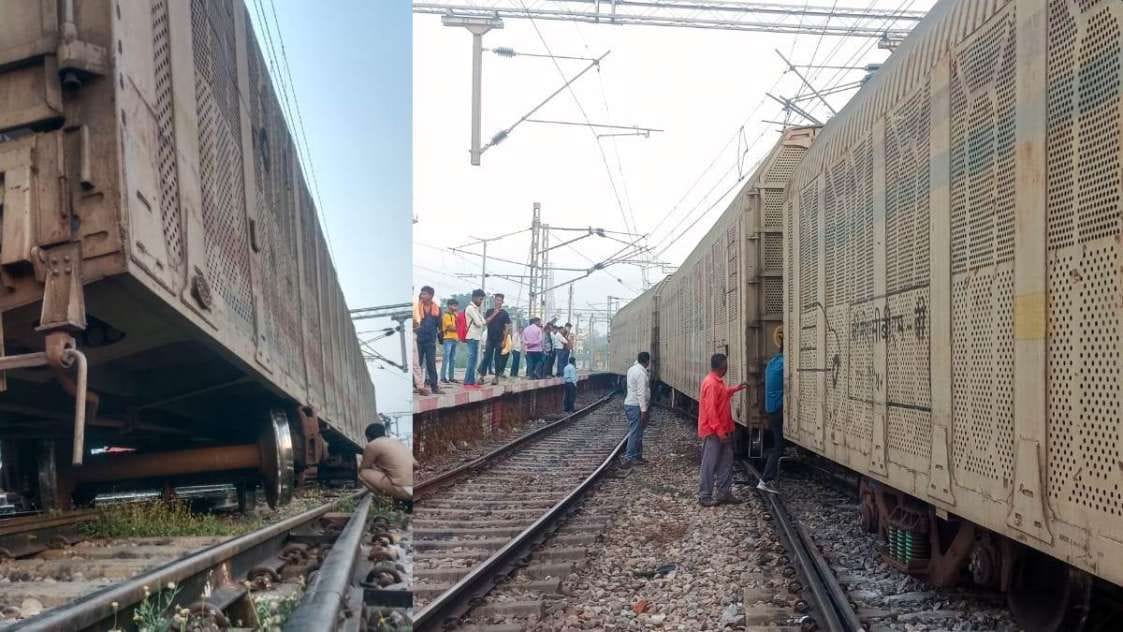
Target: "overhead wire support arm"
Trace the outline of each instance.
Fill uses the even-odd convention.
[[[864,84],[864,81],[860,80],[837,85],[823,90],[816,94],[805,94],[794,97],[790,100],[794,103],[811,100],[822,96],[826,96],[859,88]]]
[[[457,247],[458,248],[464,248],[473,245],[486,242],[494,241],[517,235],[529,231],[530,227],[518,230],[492,237],[486,238],[474,238],[474,241],[468,242]],[[475,255],[479,253],[471,253]]]
[[[397,315],[404,312],[409,317],[411,317],[412,303],[401,303],[388,305],[372,307],[351,309],[349,312],[352,320],[360,320],[384,317],[393,318]]]
[[[520,266],[525,266],[525,263],[499,257],[489,254],[487,259]],[[457,253],[475,256],[481,256],[481,253],[464,250],[459,248],[449,247],[448,250]]]
[[[601,62],[611,51],[607,51],[598,57],[540,102],[526,114],[506,128],[495,134],[489,142],[480,149],[480,155],[488,149],[498,144],[508,137],[513,130],[521,124],[526,121],[555,97],[570,86],[574,82],[593,68],[599,66]]]
[[[777,102],[787,110],[792,111],[816,125],[823,125],[822,121],[821,121],[797,105],[789,99],[778,97],[770,93],[766,93],[767,96]]]
[[[508,58],[513,58],[517,56],[524,57],[553,59],[579,61],[584,61],[588,62],[595,61],[595,58],[537,53],[527,53],[515,51],[513,48],[505,47],[496,47],[491,49],[485,48],[483,50],[492,52],[498,56]]]
[[[626,135],[642,135],[646,137],[652,132],[662,132],[666,130],[658,128],[650,128],[646,127],[609,124],[590,123],[570,121],[544,120],[542,119],[526,119],[526,123],[544,124],[553,125],[586,127],[596,129],[601,128],[606,129],[625,130],[629,130],[633,133]]]
[[[825,98],[789,60],[777,49],[774,49],[776,53],[784,62],[788,66],[788,70],[794,73],[801,81],[827,108],[833,117],[837,112]]]

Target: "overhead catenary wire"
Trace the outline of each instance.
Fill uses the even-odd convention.
[[[230,68],[228,58],[219,54],[216,66],[220,68],[230,86],[233,87],[241,108],[248,112],[253,111],[238,83],[237,74]],[[199,170],[198,159],[190,160],[177,146],[174,150],[179,160],[179,164],[189,169],[198,180],[203,180],[203,176]],[[217,40],[226,40],[218,29],[211,18],[210,11],[203,11],[204,22],[211,33]],[[332,255],[330,242],[327,242],[329,259],[334,262]],[[270,74],[276,85],[283,85],[282,81]],[[320,224],[324,226],[325,236],[327,232],[327,227],[320,214]],[[294,145],[299,153],[299,147],[294,138]],[[337,274],[341,279],[342,273],[337,269]],[[291,122],[286,119],[286,123],[291,126]],[[317,212],[319,215],[321,209],[317,208]],[[284,107],[282,103],[282,113],[284,113]],[[251,186],[247,182],[245,186]]]
[[[649,236],[653,238],[661,227],[718,162],[727,150],[738,138],[741,132],[768,100],[766,96],[762,96],[738,128],[730,136],[707,165],[699,174],[679,199],[660,219],[652,229],[647,232]],[[774,91],[784,79],[787,73],[781,72],[768,91]]]
[[[659,223],[648,233],[653,236],[659,228],[663,225],[674,209],[678,207],[685,198],[704,177],[738,136],[740,130],[732,135],[715,157],[694,182],[684,195],[668,213],[661,218]],[[662,238],[654,242],[653,249],[657,249],[669,239],[678,234],[678,228],[708,197],[709,193],[713,191],[723,178],[727,177],[732,170],[732,168],[726,170],[718,180],[686,214],[683,218],[678,221]],[[723,196],[709,205],[698,218],[694,220],[686,230],[688,230],[696,224],[700,218],[704,216],[721,202],[721,199],[735,188],[736,182]],[[903,2],[893,11],[894,15],[900,14],[908,9],[916,0],[907,0],[907,2]],[[876,43],[871,41],[863,44],[857,53],[850,58],[852,60],[870,49]],[[787,73],[783,72],[780,76],[774,83],[772,87],[765,93],[772,92],[779,84]],[[831,59],[845,40],[845,38],[840,38],[840,42],[826,59]],[[755,108],[748,118],[752,118],[763,103],[769,97],[765,96],[760,104]],[[812,56],[814,58],[821,43],[823,38],[821,33],[816,48],[816,53]],[[840,69],[835,75],[836,77],[845,75],[847,71]],[[667,247],[655,253],[657,259],[661,254],[666,252]],[[824,71],[820,68],[814,76],[817,76]],[[763,133],[758,135],[757,140],[763,136]],[[747,144],[751,147],[756,141]],[[886,18],[888,22],[893,18]],[[871,7],[876,3],[871,3]],[[846,64],[852,64],[852,61]]]
[[[638,231],[638,223],[635,218],[635,214],[625,173],[619,145],[615,135],[609,135],[612,139],[612,146],[621,180],[621,188],[623,189],[624,199],[632,225],[631,230]],[[607,120],[613,120],[608,100],[602,72],[598,69],[597,77],[605,113]],[[591,50],[578,22],[572,22],[574,28],[577,32],[586,50]],[[601,135],[597,135],[597,143],[601,143],[603,138]]]
[[[283,65],[289,88],[292,93],[293,104],[296,113],[299,132],[304,145],[307,162],[307,170],[310,172],[317,204],[317,209],[327,242],[329,254],[334,262],[335,259],[332,238],[326,218],[326,212],[318,183],[318,178],[302,115],[299,98],[296,94],[290,67],[287,57],[287,51],[277,15],[276,5],[273,0],[269,0],[280,46]]]
[[[830,63],[819,65],[809,73],[809,79],[812,83],[820,84],[819,79],[830,70],[835,71],[825,83],[827,91],[838,86],[847,76],[856,71],[846,67],[855,65],[857,60],[866,56],[878,44],[873,39],[859,44],[847,60],[838,66],[832,68]],[[902,0],[892,12],[890,17],[883,18],[879,27],[884,28],[891,24],[894,16],[903,14],[909,10],[916,0]],[[830,62],[841,49],[846,41],[845,37],[840,39],[824,61]],[[877,0],[871,0],[867,10],[877,4]],[[818,106],[812,106],[812,111],[816,110]]]
[[[617,206],[624,221],[625,229],[631,232],[638,232],[633,224],[629,224],[628,217],[611,171],[604,148],[595,136],[595,131],[590,127],[590,132],[593,136],[604,165]],[[534,18],[529,19],[538,37],[549,55],[555,68],[563,80],[567,80],[565,73],[556,59],[552,57],[553,53],[547,41]],[[571,84],[567,83],[566,87],[586,123],[591,122],[587,113]],[[519,0],[524,10],[530,14],[523,0]]]

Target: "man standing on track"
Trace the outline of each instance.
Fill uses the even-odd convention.
[[[435,361],[435,348],[440,329],[440,308],[433,299],[435,291],[431,286],[423,286],[419,293],[419,301],[414,305],[413,323],[419,356],[419,364],[425,368],[426,380],[432,394],[440,393]]]
[[[736,504],[742,502],[731,494],[733,474],[733,440],[734,424],[731,413],[730,402],[733,395],[747,387],[746,382],[731,388],[726,386],[723,379],[727,371],[727,356],[718,352],[711,357],[711,371],[702,382],[699,399],[698,434],[703,440],[700,478],[699,501],[702,506],[710,507],[719,504]],[[716,501],[713,495],[715,477],[718,491]]]
[[[625,467],[646,463],[642,457],[643,445],[643,433],[647,418],[650,399],[649,380],[647,370],[650,360],[650,353],[643,351],[637,355],[636,363],[628,370],[626,378],[627,386],[627,392],[624,402],[624,408],[628,423],[628,435],[626,451],[622,462]]]
[[[385,435],[385,425],[376,422],[367,426],[365,433],[368,443],[364,449],[359,462],[358,477],[361,483],[373,493],[387,495],[399,500],[412,501],[413,472],[416,464],[410,449],[399,441]]]
[[[572,412],[575,410],[575,404],[577,392],[577,382],[576,359],[570,358],[565,366],[563,370],[564,386],[565,391],[564,396],[564,412]]]
[[[777,337],[779,349],[766,365],[765,374],[765,410],[769,418],[770,433],[772,438],[772,444],[757,489],[772,493],[779,493],[771,484],[777,477],[779,461],[783,453],[784,447],[783,424],[784,419],[783,396],[783,378],[784,368],[783,345],[783,335],[780,331]]]
[[[476,378],[475,374],[479,351],[479,344],[484,335],[486,321],[479,311],[479,307],[483,302],[485,295],[484,290],[478,289],[473,291],[471,301],[465,310],[465,314],[468,328],[466,339],[467,349],[467,366],[464,387],[476,388]]]

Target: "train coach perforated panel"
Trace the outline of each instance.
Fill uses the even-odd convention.
[[[122,51],[116,52],[123,67],[150,71],[155,115],[152,168],[158,176],[159,225],[163,243],[153,250],[150,239],[131,259],[139,265],[134,275],[153,278],[169,291],[164,298],[183,314],[199,321],[210,336],[300,403],[312,406],[322,418],[357,444],[362,441],[362,427],[375,417],[373,388],[361,356],[308,184],[304,180],[293,138],[245,7],[235,0],[170,2],[157,0],[122,7]],[[212,294],[213,305],[200,307],[193,287],[201,281]],[[126,159],[126,173],[146,173],[144,163],[136,153]],[[191,191],[198,191],[196,225],[184,204],[195,206]],[[136,91],[126,84],[120,97],[128,104]],[[131,44],[143,35],[152,38],[147,46]],[[136,223],[139,211],[130,204],[130,219]],[[140,53],[152,56],[150,62],[136,61]],[[147,264],[153,252],[158,253],[159,263]],[[131,134],[126,129],[124,145],[129,146]]]
[[[1121,222],[1120,107],[1121,31],[1123,16],[1118,5],[1107,2],[1055,2],[1050,3],[1048,33],[1048,264],[1048,343],[1049,409],[1048,495],[1051,505],[1063,515],[1087,513],[1095,523],[1113,525],[1102,530],[1113,537],[1123,536],[1123,475],[1119,467],[1123,457],[1120,339],[1121,298],[1120,249]]]
[[[1123,80],[1123,5],[1104,1],[944,1],[938,4],[852,102],[824,128],[788,188],[785,318],[791,342],[787,367],[788,438],[885,483],[1115,582],[1123,582],[1123,411],[1119,337],[1123,290],[1118,248],[1123,234],[1120,85]],[[817,313],[816,296],[825,296],[825,313]]]

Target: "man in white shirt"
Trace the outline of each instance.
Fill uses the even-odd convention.
[[[627,386],[627,392],[624,401],[624,409],[628,422],[628,434],[627,445],[623,461],[624,467],[629,467],[634,464],[643,464],[642,451],[643,434],[646,423],[650,401],[649,380],[647,370],[650,360],[650,354],[645,351],[638,353],[636,363],[628,370],[626,378]]]
[[[486,327],[486,321],[479,309],[486,295],[482,289],[473,290],[471,301],[465,309],[465,317],[468,330],[466,338],[467,352],[467,364],[464,387],[476,388],[476,372],[480,343],[483,338]]]
[[[551,366],[551,374],[562,378],[565,366],[568,364],[568,357],[564,354],[564,350],[566,342],[565,338],[560,328],[555,328],[551,335],[552,344],[555,351],[556,374]]]

